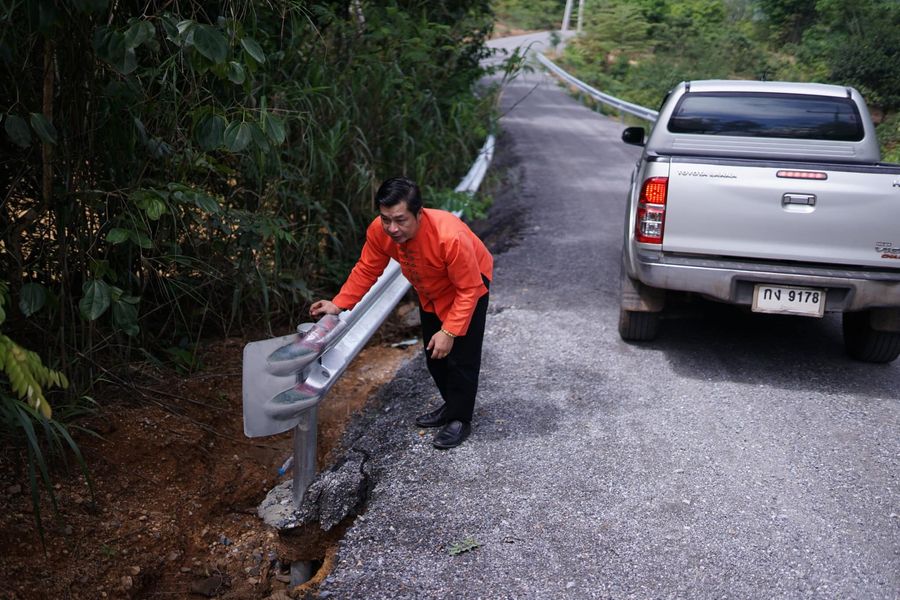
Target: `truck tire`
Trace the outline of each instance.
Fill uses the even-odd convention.
[[[625,341],[649,341],[655,339],[657,335],[659,327],[660,313],[656,312],[642,312],[620,309],[619,322],[618,327],[621,339]]]
[[[900,353],[900,333],[896,332],[875,330],[871,324],[870,311],[843,313],[843,334],[846,351],[852,358],[862,361],[876,363],[889,363],[896,359]]]

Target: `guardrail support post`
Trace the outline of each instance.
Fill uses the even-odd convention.
[[[294,428],[293,449],[294,456],[293,465],[292,496],[294,509],[298,509],[301,505],[307,489],[315,476],[316,472],[317,426],[317,406],[313,406],[301,413],[299,424]]]

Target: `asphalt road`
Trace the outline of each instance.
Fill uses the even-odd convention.
[[[413,423],[413,417],[439,403],[422,360],[410,363],[381,393],[379,405],[355,426],[353,448],[365,454],[372,487],[366,511],[345,534],[334,569],[319,591],[326,598],[900,598],[900,365],[882,366],[853,362],[843,354],[839,321],[755,315],[705,303],[683,305],[664,321],[658,341],[637,345],[622,343],[617,333],[617,291],[625,191],[637,150],[618,141],[623,125],[584,108],[545,76],[535,72],[516,80],[504,93],[505,114],[496,159],[507,183],[496,197],[494,219],[504,225],[491,293],[481,387],[472,437],[460,448],[441,453]]]

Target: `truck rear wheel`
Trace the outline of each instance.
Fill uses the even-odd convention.
[[[875,363],[889,363],[896,359],[900,353],[900,332],[882,331],[874,329],[871,324],[870,311],[843,313],[843,336],[846,350],[851,357],[858,360]]]
[[[647,341],[655,339],[658,333],[660,316],[659,312],[642,312],[620,309],[619,322],[618,328],[621,338],[626,341]]]

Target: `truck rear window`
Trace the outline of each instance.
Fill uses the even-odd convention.
[[[687,94],[681,98],[668,124],[669,132],[677,133],[735,136],[850,141],[863,140],[864,132],[860,116],[853,101],[848,98],[762,93],[703,92]]]

